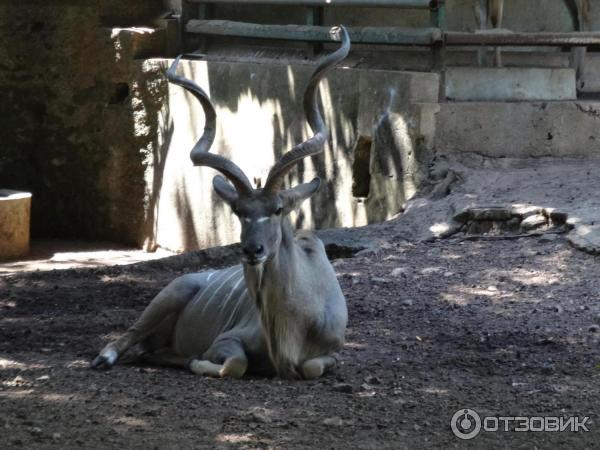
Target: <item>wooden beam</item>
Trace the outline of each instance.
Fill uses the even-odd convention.
[[[280,40],[314,42],[332,42],[329,34],[330,26],[284,25],[268,25],[220,20],[190,20],[186,26],[186,32],[199,34],[249,38],[274,39]],[[436,28],[406,29],[395,27],[357,27],[348,29],[352,43],[390,45],[412,45],[429,46],[438,42],[442,43],[442,32]]]
[[[477,45],[500,46],[562,46],[566,47],[579,46],[600,45],[600,32],[551,32],[513,33],[497,32],[489,31],[491,32],[480,33],[448,32],[444,33],[445,39],[445,44],[449,46],[473,46]]]
[[[430,9],[431,0],[304,0],[300,1],[288,0],[211,0],[206,3],[225,4],[229,3],[242,4],[263,4],[272,5],[295,6],[315,6],[330,7],[335,6],[358,7],[387,8],[422,9]],[[205,3],[205,0],[185,0],[192,3]]]

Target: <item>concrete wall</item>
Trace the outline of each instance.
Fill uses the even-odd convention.
[[[445,103],[439,105],[439,112],[430,118],[435,122],[435,148],[438,155],[445,155],[450,158],[465,157],[519,158],[542,157],[575,158],[600,158],[600,102],[567,101],[565,102],[543,102],[523,103],[493,102]]]
[[[437,74],[337,69],[322,82],[321,95],[324,117],[331,131],[331,138],[323,156],[305,160],[288,180],[291,185],[320,176],[324,182],[319,193],[305,205],[295,219],[298,226],[323,227],[355,226],[386,219],[397,213],[406,197],[414,194],[418,180],[410,161],[414,153],[410,109],[413,103],[437,101],[439,81]],[[162,89],[167,60],[148,60],[140,66],[139,82],[132,98],[139,107],[140,120],[135,127],[158,139],[149,146],[154,148],[153,161],[146,170],[148,209],[147,217],[152,217],[154,244],[174,250],[189,249],[233,242],[238,239],[238,222],[213,191],[211,181],[215,173],[212,169],[194,167],[189,158],[189,151],[202,131],[204,116],[196,100],[177,86],[168,86],[168,103],[157,104],[154,90],[147,87],[150,80]],[[210,61],[182,61],[180,71],[206,89],[217,109],[218,135],[212,150],[235,161],[250,178],[260,177],[264,180],[274,160],[294,145],[311,135],[303,116],[301,100],[306,82],[315,66],[307,64],[259,64]],[[360,168],[355,165],[355,150],[359,142],[367,142],[370,162]],[[358,198],[352,187],[357,177],[365,177],[370,184],[368,195]],[[382,124],[387,124],[386,132],[381,132]]]
[[[164,77],[166,60],[143,61],[147,57],[165,57],[165,32],[155,28],[155,19],[169,8],[177,8],[178,0],[62,0],[58,2],[34,0],[0,4],[0,68],[0,124],[0,187],[32,191],[32,237],[83,237],[93,239],[112,239],[151,248],[158,244],[179,249],[229,242],[237,238],[236,224],[221,204],[216,202],[209,184],[213,172],[189,165],[189,148],[203,121],[202,114],[179,89],[169,87]],[[428,165],[438,152],[462,153],[475,150],[484,139],[495,142],[486,147],[493,154],[542,154],[549,148],[556,154],[595,155],[596,143],[588,129],[596,123],[596,105],[570,104],[563,114],[571,120],[580,121],[572,127],[561,119],[562,107],[550,105],[547,112],[528,106],[437,104],[438,75],[421,73],[432,68],[429,52],[356,46],[346,65],[354,70],[340,70],[323,85],[322,98],[333,136],[324,158],[306,162],[300,168],[300,181],[319,173],[327,181],[319,197],[305,207],[298,218],[299,225],[346,226],[387,219],[426,181]],[[215,150],[232,157],[253,175],[264,175],[275,157],[309,134],[297,102],[311,67],[304,44],[296,44],[292,52],[281,50],[280,43],[212,40],[209,62],[186,63],[185,70],[209,88],[219,110],[219,137]],[[529,0],[507,0],[505,26],[515,30],[572,30],[572,20],[562,0],[544,1],[544,9]],[[429,21],[428,12],[381,9],[329,9],[325,12],[325,23],[343,22],[351,26],[370,25],[425,26]],[[219,6],[216,17],[267,23],[302,23],[306,17],[304,7]],[[504,57],[506,64],[564,67],[569,63],[566,53],[524,53],[517,51]],[[468,31],[475,28],[473,8],[476,0],[448,0],[448,28]],[[449,65],[474,65],[475,53],[456,50],[447,56]],[[516,126],[532,128],[508,145],[503,127]],[[589,87],[598,90],[598,64],[594,57],[586,72]],[[593,28],[600,29],[600,8],[594,8]],[[277,57],[262,65],[270,47],[275,47]],[[571,127],[578,136],[571,146]],[[544,140],[550,132],[554,136],[550,144]],[[401,72],[408,67],[422,72]]]

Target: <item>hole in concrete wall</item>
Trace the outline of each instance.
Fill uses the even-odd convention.
[[[113,93],[109,101],[109,104],[116,104],[121,105],[125,103],[129,96],[129,85],[126,83],[118,83],[114,85]]]
[[[370,186],[370,160],[372,139],[368,137],[360,136],[359,137],[354,150],[354,159],[352,167],[352,175],[353,179],[352,192],[354,197],[368,197]]]

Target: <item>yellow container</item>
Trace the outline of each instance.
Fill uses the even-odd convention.
[[[30,234],[30,227],[31,193],[4,189],[0,189],[0,260],[14,258],[25,255],[29,252]]]

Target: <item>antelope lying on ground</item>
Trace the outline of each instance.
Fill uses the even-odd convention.
[[[247,371],[290,378],[316,378],[335,365],[333,353],[342,347],[347,320],[346,302],[333,269],[327,258],[322,242],[310,232],[300,232],[296,238],[286,216],[317,191],[320,183],[318,178],[290,189],[281,189],[284,176],[303,158],[321,153],[328,134],[317,105],[318,84],[328,70],[347,56],[350,46],[348,34],[342,26],[336,29],[342,45],[333,53],[323,58],[310,80],[304,95],[304,108],[314,136],[290,150],[272,167],[263,188],[254,189],[245,174],[232,162],[209,151],[215,136],[215,110],[205,92],[193,82],[176,74],[178,57],[167,72],[169,81],[185,88],[201,102],[206,118],[204,133],[191,151],[193,164],[211,167],[221,172],[232,184],[219,175],[213,179],[213,186],[220,197],[230,206],[241,222],[242,265],[183,276],[173,281],[156,296],[137,321],[123,336],[107,345],[90,365],[94,368],[110,368],[124,352],[139,342],[145,351],[143,359],[154,364],[187,367],[200,375],[242,377]]]

